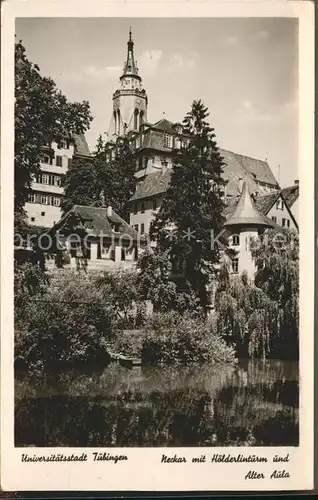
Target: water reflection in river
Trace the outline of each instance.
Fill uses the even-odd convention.
[[[39,387],[26,386],[22,381],[16,383],[15,446],[120,446],[293,446],[298,445],[298,364],[275,361],[255,361],[251,362],[241,362],[235,367],[192,366],[188,367],[143,367],[130,370],[112,365],[101,374],[90,376],[63,377],[59,384],[46,383]]]

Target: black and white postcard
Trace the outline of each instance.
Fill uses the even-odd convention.
[[[313,3],[288,1],[157,2],[11,1],[2,4],[1,237],[1,394],[1,484],[4,491],[175,491],[310,490],[313,486],[313,409],[314,149],[313,134],[314,44]]]

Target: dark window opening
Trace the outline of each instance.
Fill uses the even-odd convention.
[[[56,166],[62,167],[62,156],[56,156]]]
[[[239,246],[240,244],[240,236],[238,235],[233,235],[232,242],[233,246]]]
[[[239,263],[239,262],[238,258],[233,258],[232,261],[232,272],[234,273],[238,273]]]

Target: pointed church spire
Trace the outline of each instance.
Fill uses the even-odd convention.
[[[139,80],[140,78],[138,74],[138,69],[134,59],[134,43],[132,37],[132,31],[130,26],[129,35],[129,39],[127,43],[127,59],[124,67],[122,76],[120,77],[122,78],[126,76],[132,76],[137,77]]]
[[[242,193],[234,212],[224,224],[227,228],[229,226],[248,225],[268,227],[274,226],[271,220],[259,212],[255,206],[249,192],[249,190],[246,180],[243,184]]]

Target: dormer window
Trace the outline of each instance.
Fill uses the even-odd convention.
[[[57,145],[58,149],[68,149],[68,144],[67,140],[63,139],[59,141]]]
[[[48,155],[43,155],[42,160],[43,163],[46,164],[50,164],[48,165],[52,164],[52,158]]]

